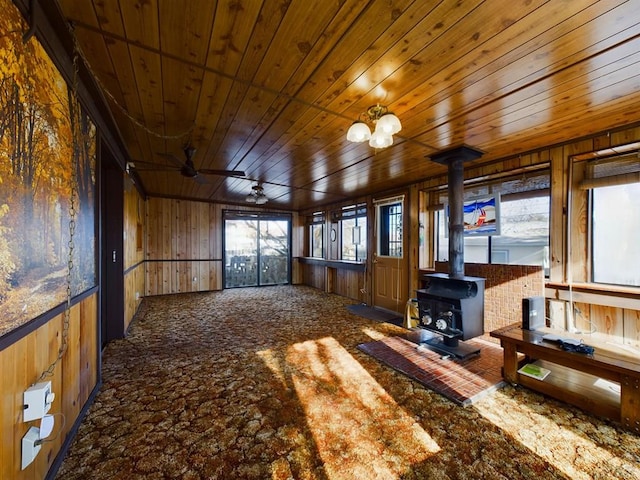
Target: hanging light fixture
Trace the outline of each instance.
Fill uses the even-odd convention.
[[[371,106],[361,115],[361,119],[352,124],[347,133],[347,140],[356,143],[363,142],[368,140],[371,147],[378,149],[385,148],[393,144],[393,135],[397,133],[401,130],[401,123],[397,116],[388,111],[388,107],[379,104]],[[374,130],[372,134],[369,124],[374,125]]]
[[[254,203],[258,205],[262,205],[268,203],[268,198],[264,192],[263,187],[259,184],[257,184],[252,187],[252,191],[246,196],[245,201],[249,203]]]

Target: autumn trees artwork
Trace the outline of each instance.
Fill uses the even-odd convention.
[[[1,336],[67,301],[67,286],[72,297],[96,285],[95,222],[95,183],[96,129],[82,108],[75,94],[74,81],[66,82],[35,37],[23,42],[23,34],[29,28],[10,0],[0,0],[4,14],[0,18],[0,334]]]

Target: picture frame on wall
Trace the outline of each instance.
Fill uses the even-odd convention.
[[[491,193],[466,199],[463,203],[463,222],[464,226],[463,235],[467,237],[496,236],[500,235],[500,193]],[[445,208],[448,224],[450,217],[449,204],[445,204]],[[445,236],[448,237],[448,229],[445,229]]]

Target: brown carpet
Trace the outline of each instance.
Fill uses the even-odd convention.
[[[495,344],[479,339],[468,340],[465,344],[480,350],[480,354],[461,359],[443,358],[443,355],[398,336],[357,345],[359,349],[398,371],[408,376],[428,388],[448,398],[459,405],[467,406],[487,394],[504,385],[501,374],[502,358],[502,348]]]
[[[103,355],[103,385],[58,473],[57,479],[315,479],[335,480],[374,479],[589,479],[640,478],[640,438],[611,423],[524,389],[507,386],[480,399],[468,407],[462,407],[360,351],[358,345],[402,334],[402,328],[357,317],[345,308],[352,301],[305,287],[282,286],[147,298],[126,339],[110,343]]]

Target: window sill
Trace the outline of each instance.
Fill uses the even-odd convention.
[[[342,260],[328,260],[320,258],[314,257],[297,257],[300,263],[312,265],[319,265],[331,268],[350,270],[364,271],[365,267],[365,263],[363,262],[352,261]]]
[[[588,283],[572,283],[572,284],[553,282],[547,282],[545,285],[545,294],[546,298],[559,300],[610,306],[629,309],[640,310],[640,288]]]

